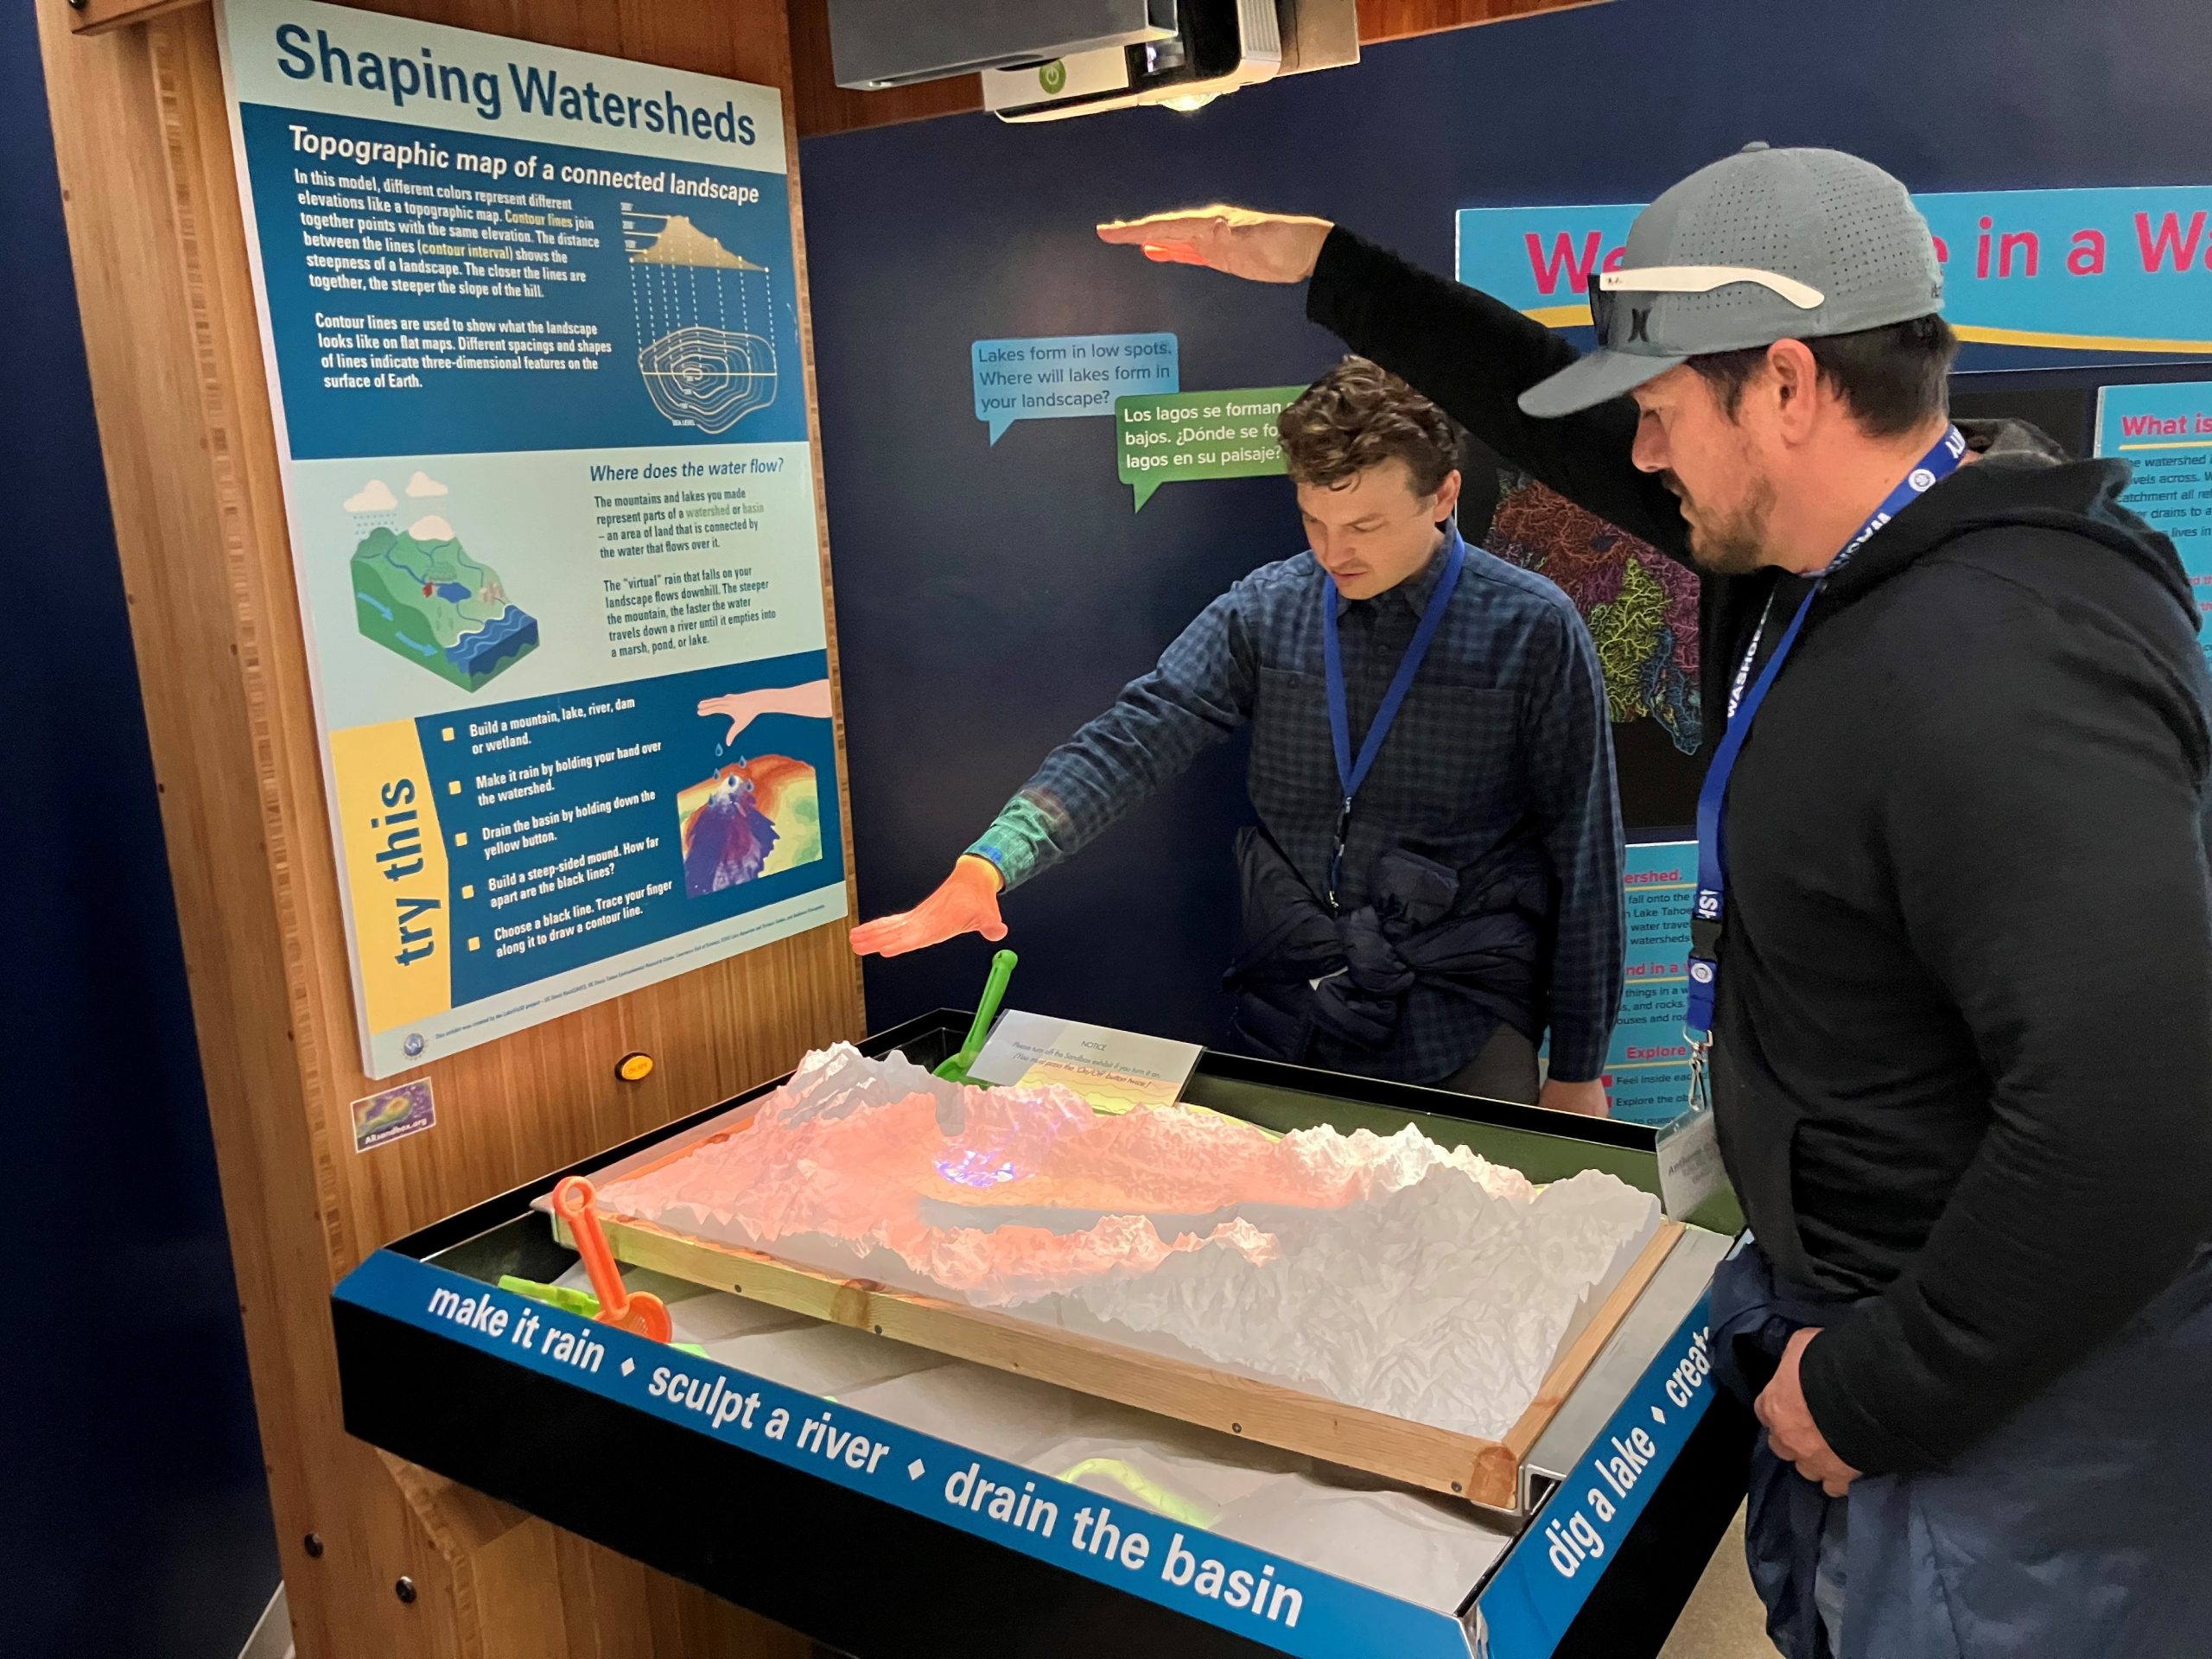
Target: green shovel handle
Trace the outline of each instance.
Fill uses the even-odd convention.
[[[968,1069],[981,1054],[991,1027],[999,1013],[1019,958],[1013,950],[1001,950],[995,954],[983,995],[963,1046],[956,1054],[936,1069],[934,1075],[944,1080],[968,1083]]]

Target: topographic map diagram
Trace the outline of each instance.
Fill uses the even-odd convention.
[[[537,620],[508,601],[499,573],[470,555],[444,516],[429,509],[430,502],[448,495],[448,487],[416,470],[404,489],[412,520],[404,531],[395,528],[402,514],[401,501],[381,480],[372,479],[343,504],[353,522],[356,542],[350,569],[359,631],[364,638],[473,693],[537,647],[540,637]]]
[[[772,274],[766,268],[733,252],[683,214],[664,215],[631,209],[626,205],[623,219],[638,330],[639,372],[649,397],[670,423],[716,435],[728,431],[746,416],[774,403],[779,368],[773,340]]]
[[[1659,552],[1514,469],[1499,468],[1499,502],[1484,546],[1497,556],[1549,578],[1572,597],[1593,636],[1606,685],[1610,718],[1621,724],[1648,715],[1660,725],[1678,751],[1688,755],[1698,750],[1701,720],[1698,679],[1699,584],[1694,575]]]

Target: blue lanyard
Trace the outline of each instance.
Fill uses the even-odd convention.
[[[1446,524],[1446,565],[1355,759],[1352,755],[1337,615],[1338,595],[1333,583],[1325,579],[1322,595],[1323,638],[1328,709],[1336,767],[1343,795],[1330,869],[1328,902],[1335,911],[1354,797],[1371,769],[1451,601],[1465,562],[1466,546],[1455,524]]]
[[[1823,569],[1797,608],[1755,683],[1745,689],[1768,619],[1764,617],[1732,683],[1727,726],[1700,789],[1698,805],[1698,883],[1693,911],[1685,1030],[1700,1044],[1710,1039],[1717,997],[1719,943],[1727,874],[1723,809],[1733,769],[1758,709],[1800,635],[1810,607],[1827,581],[1904,508],[1961,466],[1967,445],[1955,425],[1896,487],[1836,557]]]

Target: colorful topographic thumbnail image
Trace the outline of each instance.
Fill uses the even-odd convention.
[[[788,757],[767,754],[721,767],[715,776],[684,788],[677,796],[687,894],[697,899],[823,858],[817,775],[811,765]]]
[[[357,1153],[435,1127],[435,1116],[431,1084],[428,1079],[418,1079],[351,1103]]]
[[[467,690],[475,691],[537,646],[539,635],[537,621],[508,601],[498,572],[474,559],[442,522],[432,518],[399,532],[383,525],[370,531],[358,545],[351,564],[359,630],[364,637]]]
[[[1577,506],[1522,473],[1500,468],[1500,499],[1484,544],[1495,556],[1549,578],[1572,598],[1592,636],[1605,683],[1611,720],[1620,724],[1648,716],[1658,723],[1681,753],[1695,753],[1701,735],[1698,651],[1699,583],[1694,575],[1648,544]]]

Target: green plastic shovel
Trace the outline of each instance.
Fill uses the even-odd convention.
[[[940,1079],[964,1084],[974,1083],[968,1071],[980,1055],[1001,1005],[1019,957],[1012,950],[1001,950],[995,954],[986,987],[963,1045],[958,1052],[935,1068],[932,1075]]]

